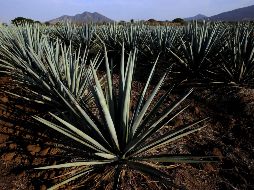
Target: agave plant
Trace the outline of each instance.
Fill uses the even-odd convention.
[[[74,148],[82,152],[81,158],[79,154],[68,162],[35,168],[41,170],[68,168],[75,168],[64,176],[64,180],[48,189],[56,189],[75,180],[85,177],[86,181],[93,180],[95,176],[101,176],[103,171],[113,178],[111,186],[114,189],[119,189],[121,185],[121,176],[124,168],[136,171],[160,181],[168,187],[173,184],[169,176],[160,170],[161,163],[178,163],[187,162],[194,163],[207,161],[207,157],[165,154],[161,155],[153,153],[153,150],[157,149],[205,127],[199,124],[208,119],[207,118],[199,120],[187,125],[177,127],[161,135],[153,136],[157,132],[189,107],[187,106],[179,108],[179,106],[194,89],[189,90],[185,95],[161,111],[159,110],[172,90],[172,87],[156,101],[154,100],[160,89],[167,74],[163,75],[161,79],[150,94],[146,94],[156,66],[155,62],[146,83],[140,92],[137,104],[133,105],[132,96],[132,83],[137,51],[130,52],[126,62],[125,57],[124,47],[123,45],[119,75],[119,81],[118,85],[114,85],[112,68],[109,63],[107,53],[105,53],[106,77],[106,84],[102,86],[95,69],[91,64],[93,74],[93,78],[90,82],[91,91],[97,108],[94,112],[90,110],[89,106],[80,104],[76,99],[74,94],[62,83],[62,88],[68,96],[69,105],[72,105],[75,112],[72,117],[61,113],[50,113],[51,119],[38,116],[33,116],[36,120],[54,130],[78,143]],[[150,152],[149,156],[145,153]]]
[[[115,23],[110,25],[106,26],[99,27],[97,31],[97,43],[98,47],[102,48],[104,47],[100,44],[106,44],[107,49],[110,51],[114,51],[114,54],[119,53],[117,54],[121,56],[121,50],[122,42],[126,43],[125,44],[125,49],[129,51],[133,51],[135,49],[133,48],[138,48],[140,52],[144,51],[148,42],[150,29],[144,25],[141,24],[137,25],[128,25],[124,26],[118,25]]]
[[[99,62],[100,56],[99,54],[93,59],[88,60],[88,55],[89,51],[87,47],[82,54],[80,49],[76,52],[73,53],[72,45],[67,46],[61,43],[57,40],[54,42],[50,42],[47,36],[44,35],[39,27],[32,27],[26,24],[25,28],[21,27],[3,30],[0,39],[1,44],[0,53],[1,58],[0,63],[1,72],[5,73],[10,76],[18,85],[29,92],[21,95],[17,93],[9,92],[5,92],[10,94],[27,100],[49,105],[53,107],[61,105],[69,107],[69,103],[65,101],[66,97],[65,93],[61,88],[61,84],[65,85],[80,103],[82,102],[86,103],[91,99],[91,94],[87,90],[89,85],[89,81],[92,76],[92,69],[86,64],[90,61],[93,66],[97,69],[98,65],[93,65]]]
[[[77,26],[74,25],[69,22],[65,22],[67,23],[61,23],[57,26],[52,29],[51,34],[52,37],[58,39],[62,41],[66,44],[67,44],[68,46],[71,41],[76,41],[77,35]]]
[[[184,30],[184,34],[181,40],[181,45],[168,50],[177,60],[174,70],[175,72],[180,73],[180,78],[185,79],[189,81],[195,81],[202,82],[210,80],[210,74],[213,74],[213,70],[216,65],[211,59],[214,56],[218,54],[221,50],[223,46],[221,44],[221,40],[223,40],[223,35],[227,29],[221,27],[220,23],[215,23],[214,25],[210,25],[210,23],[203,23],[200,27],[196,21],[196,23],[188,25],[188,27]]]
[[[121,27],[116,25],[116,23],[115,23],[111,25],[103,26],[99,27],[99,28],[96,34],[97,34],[97,40],[94,42],[97,44],[97,48],[99,49],[104,47],[100,44],[103,44],[100,42],[105,42],[103,43],[107,45],[108,50],[113,51],[119,51],[117,50],[121,49],[121,41],[119,41],[121,33],[122,28]]]
[[[125,43],[128,48],[129,51],[134,49],[137,48],[143,53],[144,49],[145,49],[146,45],[148,42],[149,28],[148,28],[144,25],[141,24],[137,25],[131,25],[124,30],[122,30],[122,35],[120,39],[123,39]]]
[[[150,52],[150,54],[154,56],[155,55],[161,52],[165,53],[169,51],[166,49],[170,49],[173,45],[173,47],[176,46],[176,40],[179,34],[180,28],[166,27],[157,26],[156,28],[152,29],[151,30],[149,38],[147,47]]]
[[[96,28],[94,25],[88,24],[80,26],[78,26],[69,22],[64,22],[66,23],[62,23],[58,26],[54,27],[49,31],[49,35],[53,38],[55,39],[59,39],[62,42],[67,45],[70,45],[71,42],[73,46],[74,46],[75,50],[80,49],[80,45],[82,50],[93,45],[93,40],[96,29]]]
[[[220,72],[218,72],[218,80],[221,80],[223,82],[232,84],[237,85],[247,85],[252,86],[254,83],[254,40],[252,35],[253,33],[253,28],[248,25],[241,24],[243,25],[238,25],[234,27],[230,31],[231,35],[227,39],[225,46],[217,58],[220,62],[219,64]]]

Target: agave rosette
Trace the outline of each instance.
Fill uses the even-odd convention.
[[[220,70],[218,72],[218,79],[225,83],[228,83],[236,85],[253,86],[254,82],[253,77],[254,79],[254,48],[253,27],[248,24],[241,24],[233,27],[230,31],[230,36],[228,36],[227,40],[223,49],[217,57],[218,60],[220,60],[219,66]]]
[[[72,43],[68,46],[58,41],[51,42],[40,27],[26,25],[23,27],[13,27],[9,29],[3,30],[0,39],[2,45],[0,49],[1,60],[0,64],[1,72],[11,76],[14,81],[21,87],[29,92],[25,94],[21,95],[15,92],[7,91],[5,92],[14,96],[39,103],[58,107],[62,105],[69,107],[68,103],[64,100],[67,98],[61,86],[63,84],[74,94],[76,99],[80,102],[89,102],[92,94],[87,91],[89,85],[89,81],[92,76],[92,72],[90,64],[97,69],[98,65],[93,65],[99,63],[100,55],[99,53],[94,59],[88,59],[89,50],[86,47],[81,53],[81,48],[74,52],[72,49]]]
[[[190,163],[205,162],[209,160],[208,157],[162,154],[164,155],[153,155],[148,156],[145,152],[149,152],[197,131],[206,126],[200,124],[206,120],[207,118],[196,121],[190,124],[178,127],[163,134],[151,139],[151,136],[157,132],[189,107],[187,105],[179,110],[179,106],[193,90],[188,91],[185,95],[164,109],[159,116],[155,116],[159,109],[163,104],[166,98],[172,90],[170,89],[153,104],[155,98],[163,84],[166,75],[165,73],[149,95],[147,94],[148,88],[155,70],[156,64],[155,62],[144,88],[140,92],[138,101],[132,112],[131,109],[131,97],[133,76],[135,65],[136,55],[136,51],[130,52],[127,61],[125,59],[125,51],[123,45],[120,67],[118,88],[115,86],[113,80],[113,72],[108,60],[107,53],[105,51],[106,75],[106,82],[103,86],[98,78],[95,68],[92,65],[93,80],[90,87],[98,112],[92,112],[89,107],[79,104],[72,92],[62,84],[62,87],[68,96],[68,100],[75,111],[72,117],[61,113],[50,113],[52,120],[37,116],[33,116],[36,120],[80,144],[78,148],[84,151],[82,158],[73,158],[70,162],[35,168],[39,169],[80,168],[77,172],[70,172],[68,176],[64,180],[49,189],[54,189],[85,176],[92,176],[106,170],[112,173],[113,177],[112,185],[113,189],[118,189],[121,184],[121,174],[124,167],[128,167],[160,181],[168,186],[174,184],[169,176],[159,169],[160,163],[183,163],[181,162]]]

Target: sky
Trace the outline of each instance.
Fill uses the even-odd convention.
[[[200,13],[205,15],[210,16],[235,9],[251,5],[254,5],[254,0],[0,0],[0,21],[9,23],[13,18],[20,16],[43,22],[65,15],[73,15],[85,12],[86,11],[100,13],[116,21],[125,20],[127,21],[131,19],[138,20],[146,20],[152,18],[158,20],[171,20],[178,17],[183,18],[194,16]]]

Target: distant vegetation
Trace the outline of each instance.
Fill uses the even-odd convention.
[[[171,21],[174,23],[185,23],[184,19],[180,18],[176,18]]]
[[[11,21],[12,24],[17,25],[32,24],[40,24],[40,21],[35,21],[31,19],[22,17],[18,17],[12,20]]]

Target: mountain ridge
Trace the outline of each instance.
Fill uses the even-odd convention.
[[[60,22],[64,22],[68,21],[81,24],[84,23],[98,23],[109,22],[113,22],[113,20],[97,12],[93,12],[93,13],[86,11],[84,12],[79,14],[73,15],[75,16],[64,15],[57,18],[53,19],[47,22],[54,24]]]
[[[209,18],[205,15],[201,14],[198,14],[192,17],[190,17],[184,18],[185,21],[198,20],[203,20]]]
[[[198,14],[192,17],[189,17],[183,19],[187,21],[196,20],[201,20],[222,21],[243,21],[250,20],[248,21],[254,20],[254,5],[244,7],[231,10],[232,11],[226,11],[209,17],[205,15],[201,14]],[[48,21],[49,23],[54,24],[60,22],[64,22],[68,21],[81,24],[84,23],[97,23],[114,22],[113,20],[97,12],[93,12],[93,13],[86,11],[84,12],[79,14],[73,15],[75,16],[64,15],[52,20]]]
[[[239,21],[254,20],[254,5],[249,6],[240,8],[239,8],[229,11],[224,12],[213,16],[209,17],[209,20],[216,21],[216,20],[221,21]]]
[[[250,20],[248,21],[254,20],[254,5],[249,6],[235,9],[228,11],[227,11],[208,17],[207,16],[200,14],[196,15],[196,16],[184,18],[184,20],[188,21],[195,20],[203,20],[220,21],[245,21]]]

